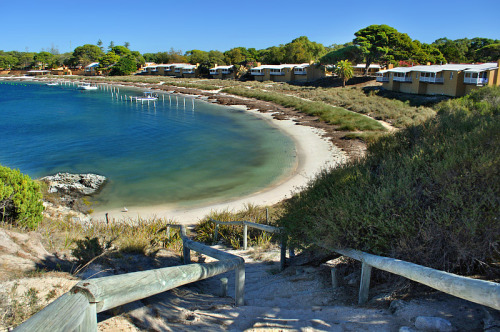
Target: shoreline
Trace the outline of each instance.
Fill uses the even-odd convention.
[[[243,110],[263,119],[293,139],[296,151],[296,168],[289,174],[279,181],[257,192],[246,196],[211,204],[188,208],[182,208],[167,204],[141,207],[127,207],[128,213],[118,209],[113,209],[106,211],[95,212],[90,217],[92,221],[105,222],[107,213],[109,220],[122,221],[134,220],[138,218],[148,219],[153,218],[163,218],[187,225],[194,224],[213,211],[239,211],[249,204],[258,205],[272,205],[290,197],[300,188],[306,185],[323,169],[336,166],[347,161],[347,154],[326,138],[324,130],[297,123],[293,118],[280,120],[273,118],[274,111],[263,112],[255,109],[249,110],[243,105],[239,105]]]
[[[360,149],[345,143],[337,137],[338,132],[331,126],[317,121],[317,117],[312,117],[276,104],[227,94],[219,91],[208,91],[153,83],[99,82],[113,86],[155,90],[161,93],[167,92],[189,96],[207,102],[240,109],[264,120],[291,138],[294,142],[296,153],[295,169],[261,190],[245,196],[197,206],[185,207],[167,203],[149,206],[127,206],[128,212],[117,209],[103,210],[95,212],[85,218],[89,222],[106,222],[106,218],[112,221],[121,222],[133,222],[139,218],[145,219],[162,218],[186,225],[195,224],[213,211],[237,211],[245,208],[248,204],[270,206],[289,198],[301,188],[305,186],[320,172],[324,169],[334,167],[364,152]],[[57,78],[35,78],[35,81],[56,81]],[[93,81],[84,79],[80,81]]]

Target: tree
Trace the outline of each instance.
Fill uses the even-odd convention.
[[[484,62],[497,61],[500,59],[500,43],[495,43],[497,44],[491,44],[486,46],[482,48],[477,51],[477,57],[478,61]]]
[[[71,61],[75,65],[79,64],[80,65],[85,66],[93,62],[97,62],[100,57],[104,55],[104,54],[98,46],[89,44],[85,44],[85,45],[75,48]]]
[[[129,75],[137,70],[137,64],[136,60],[134,56],[130,54],[120,58],[120,59],[112,68],[110,75]]]
[[[244,48],[240,47],[236,47],[236,48],[231,49],[228,51],[224,52],[225,60],[226,63],[231,64],[239,64],[245,61],[246,59],[245,53],[243,51]]]
[[[115,52],[111,51],[105,55],[100,58],[99,59],[99,69],[102,69],[107,68],[112,65],[116,63],[120,60],[120,56],[118,56]]]
[[[277,47],[275,46],[268,48],[262,52],[263,61],[267,64],[280,64],[284,62],[285,56],[284,48],[281,45]]]
[[[137,69],[141,66],[145,64],[145,60],[143,56],[137,51],[133,51],[132,50],[131,55],[135,57]]]
[[[302,36],[293,40],[289,43],[284,46],[284,62],[289,63],[302,63],[314,61],[318,60],[318,59],[327,52],[322,44],[310,41],[306,36]]]
[[[125,42],[124,45],[128,50],[130,47],[130,43],[129,42]]]
[[[353,71],[352,64],[347,60],[342,60],[337,63],[334,71],[342,80],[343,84],[343,88],[345,88],[346,82],[348,80],[353,77],[354,73]]]
[[[24,69],[32,66],[32,65],[34,61],[34,53],[24,52],[26,53],[22,53],[19,58],[19,62],[18,66],[22,69]]]
[[[208,52],[208,67],[212,68],[213,67],[216,65],[214,64],[223,65],[225,64],[225,60],[224,55],[222,52],[216,50],[212,50]]]
[[[185,53],[185,56],[187,56],[189,63],[194,64],[208,64],[209,60],[208,52],[199,50],[190,50]]]
[[[342,60],[348,60],[353,63],[359,63],[363,61],[363,54],[358,46],[351,45],[351,46],[342,47],[332,51],[320,58],[320,64],[334,64]]]
[[[101,50],[103,52],[104,52],[103,43],[101,39],[100,38],[96,44]]]
[[[42,52],[35,54],[34,58],[35,62],[40,63],[40,68],[43,69],[50,65],[53,59],[53,55],[51,53],[47,52]]]
[[[468,49],[468,45],[467,47],[468,42],[464,39],[460,41],[454,41],[447,38],[440,38],[433,43],[438,48],[445,58],[446,58],[447,62],[452,62],[459,63],[468,62],[467,55]]]
[[[114,42],[112,41],[111,41],[108,47],[108,50],[111,51],[115,46]]]
[[[176,52],[172,47],[168,53],[169,57],[169,62],[172,63],[186,63],[187,61],[187,57],[183,55],[181,50],[177,50]]]
[[[16,57],[12,55],[7,55],[0,55],[0,68],[7,69],[5,68],[9,68],[9,69],[15,66],[16,66],[19,61],[20,60]]]
[[[117,55],[121,57],[122,56],[131,54],[131,51],[127,48],[124,46],[115,46],[110,50],[113,52]]]
[[[355,35],[354,44],[358,46],[365,57],[366,61],[365,75],[367,74],[370,64],[381,59],[386,56],[394,45],[397,38],[398,31],[390,26],[384,25],[371,25],[356,32]]]

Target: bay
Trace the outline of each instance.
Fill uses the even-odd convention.
[[[109,182],[93,202],[96,211],[124,206],[145,206],[163,204],[176,205],[185,207],[218,202],[247,195],[260,190],[283,178],[295,165],[295,150],[293,140],[265,121],[242,110],[209,103],[180,95],[161,95],[156,103],[133,103],[122,100],[125,96],[140,96],[144,90],[120,87],[118,100],[110,88],[93,91],[79,91],[73,85],[48,86],[42,83],[10,82],[0,81],[0,165],[18,169],[35,178],[60,172],[83,173],[91,172],[106,176]]]

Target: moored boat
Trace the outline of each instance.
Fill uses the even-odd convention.
[[[89,83],[85,83],[85,82],[81,84],[76,87],[80,90],[96,90],[98,89],[97,85]]]
[[[132,97],[133,100],[138,101],[142,101],[140,102],[147,101],[154,101],[158,100],[158,96],[157,94],[150,91],[147,91],[143,93],[143,96],[137,97]]]

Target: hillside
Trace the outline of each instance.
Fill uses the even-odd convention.
[[[446,101],[438,105],[438,115],[420,125],[411,126],[393,135],[384,137],[368,147],[367,157],[334,170],[325,171],[305,189],[287,202],[285,215],[279,221],[290,233],[292,238],[305,246],[320,242],[332,247],[350,247],[377,254],[394,257],[430,267],[463,274],[481,273],[496,279],[499,275],[499,258],[500,220],[498,220],[500,200],[500,120],[500,88],[484,88],[460,99]]]

